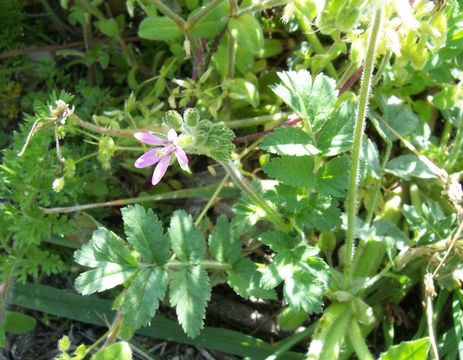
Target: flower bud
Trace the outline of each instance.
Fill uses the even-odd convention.
[[[351,32],[358,21],[360,15],[360,11],[358,7],[354,6],[348,6],[344,5],[338,13],[335,20],[336,26],[339,30],[345,32]]]
[[[168,127],[172,129],[179,130],[183,124],[183,120],[181,116],[178,112],[174,110],[167,111],[164,117],[164,122]]]
[[[187,125],[192,127],[196,126],[200,119],[200,116],[198,110],[194,108],[189,108],[185,110],[184,115],[184,119]]]

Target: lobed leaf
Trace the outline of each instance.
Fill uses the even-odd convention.
[[[291,155],[296,156],[315,155],[321,152],[314,146],[310,137],[307,133],[300,129],[289,126],[285,126],[275,129],[273,132],[266,136],[260,146],[263,149],[269,152],[280,155]]]
[[[230,224],[225,216],[221,215],[218,219],[214,231],[209,238],[209,248],[211,253],[216,260],[222,262],[232,264],[239,260],[241,255],[241,244],[237,237],[233,233]]]
[[[264,166],[263,170],[270,176],[278,180],[287,185],[295,186],[310,187],[314,185],[312,174],[314,167],[314,162],[312,158],[308,156],[281,156],[283,157],[273,158]]]
[[[134,277],[126,292],[122,306],[125,322],[136,329],[142,326],[148,325],[155,314],[159,306],[159,301],[164,298],[167,286],[167,282],[168,276],[166,271],[161,267],[157,267],[144,268]]]
[[[139,205],[125,207],[121,210],[123,218],[125,233],[127,237],[127,241],[132,245],[135,250],[139,252],[146,261],[159,265],[163,265],[169,260],[170,250],[170,246],[168,236],[164,234],[162,225],[158,218],[151,209],[147,211]]]
[[[173,275],[170,284],[170,303],[172,307],[176,306],[176,311],[179,322],[186,334],[191,338],[195,338],[204,326],[203,320],[205,316],[207,302],[210,300],[211,290],[207,273],[201,266],[195,266],[179,268]]]
[[[196,228],[190,215],[188,215],[184,210],[177,210],[172,215],[169,229],[168,231],[170,236],[172,249],[179,260],[193,263],[197,263],[205,256],[206,246],[203,236],[200,231]]]
[[[123,240],[114,233],[105,228],[101,227],[94,231],[92,238],[87,244],[83,245],[81,249],[75,251],[74,256],[75,261],[81,265],[91,267],[95,267],[111,263],[125,265],[135,266],[137,262]]]
[[[137,269],[129,265],[123,265],[112,263],[107,263],[99,266],[97,268],[80,274],[75,281],[75,287],[77,291],[83,295],[88,295],[96,292],[100,292],[114,287],[123,283],[131,277]]]

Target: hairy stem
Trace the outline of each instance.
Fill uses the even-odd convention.
[[[275,210],[254,190],[235,165],[230,159],[228,162],[219,162],[225,169],[235,184],[258,205],[261,209],[265,211],[270,221],[274,223],[276,227],[285,232],[290,230],[290,225],[286,223],[282,216]]]
[[[361,331],[359,326],[356,320],[352,319],[349,330],[347,333],[349,339],[359,360],[372,360],[374,359],[365,342],[364,336]]]
[[[295,14],[299,24],[307,40],[310,44],[316,54],[323,54],[326,52],[322,44],[318,38],[314,30],[311,25],[311,21],[307,18],[301,10],[300,6],[295,3],[296,9]],[[329,76],[337,80],[339,77],[337,72],[331,61],[328,59],[324,65],[327,72]]]
[[[382,21],[384,16],[382,6],[375,13],[373,25],[370,31],[368,43],[367,54],[365,61],[358,103],[354,132],[354,140],[352,149],[349,188],[347,200],[347,218],[348,222],[346,238],[346,253],[344,274],[345,288],[349,288],[352,281],[352,272],[355,248],[354,246],[355,220],[357,209],[359,172],[360,166],[360,153],[362,146],[362,138],[364,131],[365,121],[369,100],[372,77],[374,67],[376,48],[380,36]]]

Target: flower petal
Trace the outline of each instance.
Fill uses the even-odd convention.
[[[150,145],[165,145],[166,141],[156,136],[149,133],[140,132],[136,132],[135,134],[134,132],[134,137],[140,141]]]
[[[153,173],[152,180],[152,185],[157,185],[165,174],[169,165],[171,157],[170,153],[169,155],[162,157],[158,164],[157,165]]]
[[[168,132],[167,136],[169,141],[171,142],[175,142],[176,141],[178,136],[177,135],[176,131],[174,129],[170,129]]]
[[[188,164],[188,159],[186,154],[182,148],[178,146],[177,146],[175,150],[175,155],[181,168],[185,171],[190,172],[190,170]]]
[[[135,162],[134,166],[137,168],[144,168],[153,165],[157,163],[161,160],[161,158],[157,156],[158,150],[159,149],[153,149],[148,151],[138,158]]]

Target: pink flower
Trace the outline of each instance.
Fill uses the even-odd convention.
[[[175,156],[182,169],[189,172],[188,159],[182,147],[178,145],[178,135],[174,129],[169,129],[167,136],[168,140],[167,141],[149,133],[136,132],[133,136],[140,141],[150,145],[160,146],[159,147],[149,150],[137,159],[134,164],[136,168],[143,168],[157,164],[153,173],[152,180],[152,185],[158,184],[166,172],[173,155]]]

